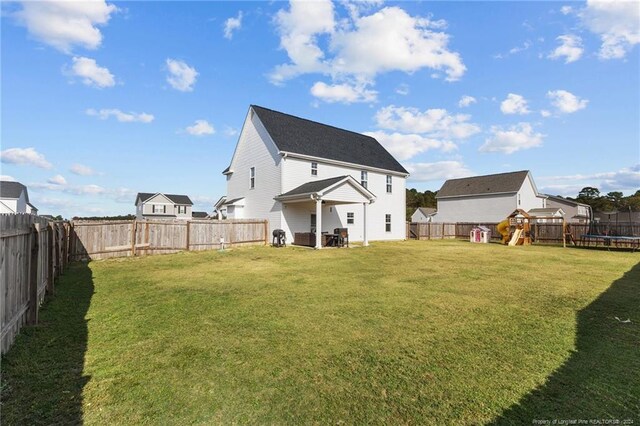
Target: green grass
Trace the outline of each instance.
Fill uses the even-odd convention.
[[[250,247],[226,252],[204,252],[73,264],[59,283],[56,296],[43,307],[39,326],[26,328],[2,363],[2,424],[14,424],[342,424],[532,424],[533,419],[640,419],[640,254],[547,247],[506,247],[495,244],[477,245],[456,241],[377,243],[368,248],[315,251],[299,248]]]

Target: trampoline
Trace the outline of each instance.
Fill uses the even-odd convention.
[[[585,234],[580,236],[580,245],[583,247],[598,247],[601,245],[609,249],[612,247],[619,248],[629,248],[633,251],[640,249],[640,237],[630,236],[617,236],[605,235]]]

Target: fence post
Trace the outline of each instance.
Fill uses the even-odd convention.
[[[132,257],[136,257],[136,247],[135,247],[137,228],[137,221],[134,219],[132,223],[132,228],[131,247]]]
[[[268,220],[264,220],[264,233],[265,245],[268,245],[269,243],[268,223]]]
[[[47,259],[47,291],[50,295],[54,295],[54,272],[53,263],[54,259],[53,236],[53,227],[49,221],[47,228],[47,250],[48,254]]]
[[[28,317],[27,321],[30,326],[38,323],[38,282],[37,278],[38,272],[39,242],[39,224],[32,224],[31,229],[31,253],[29,263],[30,261],[29,288]]]
[[[186,251],[189,251],[190,245],[190,221],[187,221],[186,226]]]

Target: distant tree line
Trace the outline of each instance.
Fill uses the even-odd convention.
[[[109,221],[128,220],[132,220],[136,219],[136,216],[132,214],[127,214],[129,215],[107,216],[99,216],[81,217],[75,216],[74,215],[73,220],[98,220]]]
[[[594,211],[628,211],[630,207],[632,211],[640,211],[640,190],[637,190],[634,194],[625,197],[621,191],[608,192],[606,195],[602,195],[598,189],[594,187],[584,187],[579,193],[577,197],[573,198],[567,197],[578,202],[590,205]]]

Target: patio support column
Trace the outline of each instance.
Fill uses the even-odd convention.
[[[368,246],[367,225],[367,208],[368,202],[364,202],[363,205],[363,246]]]
[[[319,196],[316,200],[316,234],[315,249],[321,249],[322,245],[322,235],[321,231],[322,227],[322,201]]]

